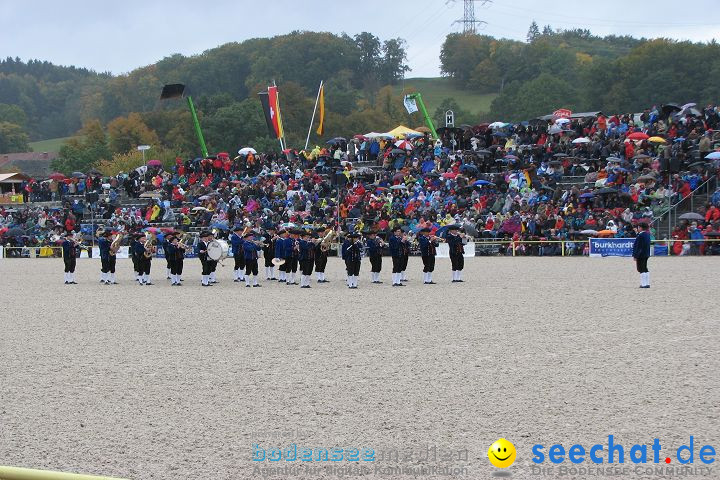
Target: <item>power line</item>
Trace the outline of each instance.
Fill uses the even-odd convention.
[[[483,5],[485,5],[492,2],[492,0],[464,0],[464,11],[463,18],[455,21],[454,24],[458,23],[463,25],[463,34],[477,34],[477,26],[486,24],[488,22],[476,19],[475,12],[475,2],[479,2]],[[456,1],[454,0],[448,0],[448,3]]]

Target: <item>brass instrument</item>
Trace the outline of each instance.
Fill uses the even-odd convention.
[[[110,254],[112,255],[116,255],[121,245],[121,242],[123,238],[123,234],[119,232],[113,240],[110,246]]]
[[[156,248],[156,240],[155,235],[149,234],[147,239],[143,245],[145,250],[144,253],[145,258],[151,258],[155,254]]]
[[[184,233],[183,237],[178,242],[178,247],[179,247],[185,250],[191,250],[194,244],[194,235],[190,233]],[[192,237],[192,244],[188,243],[189,242]]]
[[[335,240],[339,234],[335,230],[331,229],[320,241],[320,248],[323,253],[329,251],[332,244]]]

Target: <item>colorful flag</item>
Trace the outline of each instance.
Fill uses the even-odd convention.
[[[264,114],[269,134],[270,137],[277,138],[277,134],[272,117],[270,104],[269,100],[269,96],[268,92],[259,92],[258,94],[260,99]]]
[[[270,110],[270,115],[276,135],[276,138],[280,139],[284,136],[281,116],[279,104],[279,95],[278,90],[276,86],[271,86],[273,87],[268,87],[268,94]]]
[[[318,135],[324,135],[324,118],[325,114],[324,99],[324,86],[322,83],[319,90],[319,98],[318,102],[319,108],[319,124],[317,130]]]

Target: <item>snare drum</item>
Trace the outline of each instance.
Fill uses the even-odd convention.
[[[223,240],[213,240],[208,244],[207,251],[208,258],[214,261],[219,261],[222,259],[227,258],[229,250],[229,246],[227,242]]]

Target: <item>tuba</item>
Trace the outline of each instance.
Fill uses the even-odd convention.
[[[145,250],[144,253],[145,258],[152,258],[155,252],[156,246],[156,240],[155,235],[149,234],[147,239],[143,245]]]
[[[337,233],[335,230],[331,229],[322,239],[320,243],[320,248],[323,253],[329,251],[332,244],[337,237]]]
[[[110,251],[111,255],[116,255],[121,245],[121,244],[123,237],[122,233],[118,233],[114,239],[113,240],[110,246]]]

